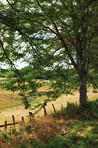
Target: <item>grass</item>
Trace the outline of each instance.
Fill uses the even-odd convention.
[[[29,113],[29,111],[33,111],[32,112],[34,111],[29,108],[30,109],[25,109],[23,103],[22,105],[21,99],[18,95],[18,92],[13,93],[13,92],[0,89],[0,124],[4,124],[5,121],[12,122],[12,115],[14,115],[16,120],[19,121],[20,121],[20,120],[23,115],[26,121],[27,119],[27,117]],[[63,103],[63,107],[66,107],[67,106],[67,102],[74,103],[72,102],[76,103],[76,101],[79,105],[79,95],[78,90],[72,90],[73,94],[74,95],[68,95],[62,94],[62,96],[61,96],[55,101],[49,102],[46,107],[47,113],[50,114],[54,113],[54,111],[52,105],[53,104],[54,104],[56,111],[60,110]],[[46,98],[47,100],[47,96],[45,95],[41,95],[43,96],[37,96],[37,98],[35,98],[35,100],[30,104],[33,106],[37,105],[39,103],[43,103]],[[88,99],[91,100],[98,98],[98,92],[96,93],[94,93],[92,88],[90,88],[92,87],[88,88]],[[39,92],[44,91],[48,92],[47,91],[49,87],[48,86],[44,86],[42,87],[38,90]],[[44,113],[42,108],[39,113],[35,116],[38,118],[44,116]],[[5,78],[2,78],[2,82],[4,79]]]
[[[8,94],[4,95],[0,95],[0,112],[8,109],[9,108],[11,108],[19,105],[22,104],[20,99],[19,98],[14,96],[13,98],[12,95],[6,95]]]
[[[11,116],[14,114],[17,119],[18,122],[22,116],[24,116],[26,120],[28,115],[28,114],[30,110],[31,109],[25,109],[21,101],[21,99],[18,95],[18,92],[12,93],[14,92],[2,90],[0,88],[0,124],[2,124],[7,120],[8,122],[12,122],[12,120]],[[46,107],[47,113],[50,114],[54,112],[52,105],[53,103],[57,111],[61,109],[62,103],[64,108],[65,106],[66,108],[67,102],[74,103],[72,102],[76,103],[76,101],[79,105],[79,95],[78,90],[72,90],[73,94],[74,95],[68,95],[62,94],[62,96],[61,96],[55,101],[49,102]],[[45,95],[41,95],[43,96],[37,96],[33,102],[32,101],[32,106],[34,106],[39,103],[43,103],[46,98],[47,100],[47,96]],[[91,100],[96,99],[98,95],[98,93],[94,93],[92,88],[90,88],[92,87],[88,88],[88,99]],[[35,116],[37,117],[41,117],[45,114],[44,113],[42,108],[41,111]],[[47,91],[48,87],[48,86],[46,87],[45,86],[41,87],[38,91]],[[34,111],[32,110],[31,110],[32,112]]]
[[[97,134],[98,128],[97,116],[98,114],[98,100],[96,101],[90,101],[89,103],[92,107],[92,110],[89,104],[89,106],[88,106],[88,102],[85,111],[86,112],[88,112],[88,109],[91,114],[92,115],[88,114],[87,118],[83,118],[84,112],[83,113],[82,111],[80,115],[80,109],[76,104],[74,108],[75,116],[74,118],[72,117],[73,113],[72,112],[74,104],[73,106],[73,104],[69,106],[68,104],[67,108],[65,108],[63,114],[62,111],[59,111],[59,117],[58,119],[58,114],[54,114],[54,116],[47,116],[40,119],[38,119],[32,122],[27,124],[23,127],[21,127],[19,131],[17,131],[14,129],[10,129],[10,131],[8,132],[1,132],[0,140],[0,144],[1,148],[7,147],[14,148],[18,148],[16,147],[23,148],[70,148],[93,148],[91,147],[97,148],[98,136],[98,132]],[[72,114],[72,115],[68,113],[71,112]],[[90,112],[89,108],[91,109],[91,112]],[[65,115],[67,114],[68,116]],[[76,111],[75,109],[76,107]],[[97,111],[96,109],[97,107]]]

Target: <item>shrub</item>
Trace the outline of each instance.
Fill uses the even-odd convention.
[[[86,119],[97,118],[98,116],[98,99],[94,101],[87,101],[83,107],[82,108],[79,106],[72,103],[68,103],[66,108],[64,110],[63,114],[65,117],[66,118],[79,118]]]
[[[94,101],[87,101],[83,108],[80,108],[81,113],[81,117],[85,119],[97,118],[98,116],[98,99]]]
[[[63,114],[64,117],[69,119],[72,118],[78,118],[80,114],[79,106],[74,104],[75,103],[67,103],[67,107],[64,109]]]

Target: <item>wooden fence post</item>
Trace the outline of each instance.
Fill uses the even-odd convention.
[[[31,112],[29,112],[30,121],[32,121],[32,117],[34,122],[34,114]]]
[[[14,128],[15,126],[15,118],[13,114],[12,117]]]
[[[64,110],[64,109],[63,105],[62,103],[61,108],[62,114]]]
[[[22,123],[24,124],[24,117],[20,118],[22,119]]]
[[[54,112],[55,114],[56,112],[56,110],[54,104],[52,104]]]
[[[47,113],[45,106],[43,107],[44,109],[44,114],[46,117]]]
[[[5,132],[7,129],[7,121],[5,121]]]

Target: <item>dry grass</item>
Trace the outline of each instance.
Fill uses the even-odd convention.
[[[11,93],[13,92],[7,91],[2,90],[1,92],[0,90],[0,111],[6,110],[8,108],[12,108],[13,107],[21,104],[21,101],[18,95],[18,93],[13,93],[15,94]]]
[[[18,92],[12,93],[14,92],[2,90],[0,88],[0,126],[2,123],[3,125],[5,121],[12,122],[12,116],[13,114],[18,122],[20,120],[22,116],[25,116],[25,118],[28,114],[29,110],[25,110],[23,105],[21,101],[21,99],[18,95]]]
[[[35,128],[36,131],[37,129],[36,136],[37,137],[39,137],[37,138],[44,142],[48,142],[49,141],[53,138],[55,137],[57,129],[57,125],[54,119],[50,117],[45,117],[47,118],[44,117],[43,119],[39,120],[37,120],[37,124],[36,122],[34,129]]]
[[[16,120],[19,121],[20,121],[21,117],[24,116],[26,121],[27,119],[27,117],[30,110],[28,109],[24,109],[24,107],[19,96],[18,97],[18,92],[13,93],[9,91],[1,90],[0,91],[0,125],[3,124],[4,124],[5,120],[9,122],[12,122],[12,115],[14,115]],[[63,107],[66,107],[68,101],[69,102],[75,102],[79,103],[79,94],[78,90],[74,91],[73,92],[74,95],[64,95],[64,94],[61,96],[55,101],[49,102],[46,107],[46,109],[49,115],[50,114],[54,112],[52,105],[53,103],[55,106],[56,110],[60,110],[63,103]],[[94,99],[98,98],[98,93],[93,93],[93,89],[91,88],[89,88],[88,91],[88,99]],[[37,98],[38,102],[42,102],[45,99],[47,99],[47,96],[45,95],[42,96]],[[40,88],[39,91],[47,91],[49,87],[48,86],[44,86]],[[42,117],[44,115],[43,108],[37,115],[36,117]]]
[[[67,106],[67,102],[74,103],[78,102],[76,103],[79,104],[79,91],[77,90],[73,90],[72,89],[73,95],[68,94],[70,95],[61,94],[63,95],[61,96],[55,101],[49,102],[46,107],[46,109],[49,115],[50,114],[54,112],[52,105],[53,103],[54,105],[56,110],[60,110],[62,108],[62,104],[64,108],[65,107]],[[91,86],[89,89],[88,87],[87,97],[88,95],[88,100],[90,100],[97,99],[98,97],[98,93],[93,93],[93,89]],[[38,114],[37,116],[39,117],[44,115],[43,110],[43,108]],[[44,96],[44,100],[45,99],[48,97]]]

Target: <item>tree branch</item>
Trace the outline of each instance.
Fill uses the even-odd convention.
[[[56,34],[56,32],[47,26],[46,27],[43,23],[39,22],[39,24],[40,24],[44,27],[49,30],[53,33]]]
[[[60,35],[59,30],[58,30],[56,25],[54,21],[52,20],[51,20],[54,26],[57,33],[58,37],[61,41],[61,42],[63,45],[65,49],[65,50],[69,57],[76,70],[78,71],[77,66],[77,65],[71,55],[71,53],[70,53],[66,43],[65,42],[62,36]]]
[[[19,10],[18,10],[12,5],[14,4],[12,4],[7,0],[6,0],[8,3],[12,8],[14,10],[18,13],[21,11]],[[14,3],[15,5],[15,2]]]
[[[6,57],[11,65],[14,66],[15,69],[17,70],[17,69],[14,64],[8,56],[4,48],[3,43],[0,38],[0,43],[5,56],[6,56]]]
[[[66,52],[68,55],[72,63],[77,71],[78,71],[77,66],[77,65],[71,55],[67,46],[67,45],[64,40],[62,36],[61,38],[61,36],[54,21],[53,22],[52,18],[50,18],[51,21],[54,26],[55,29],[57,33],[57,35],[64,47]],[[38,4],[44,13],[45,13],[45,11],[41,5],[38,0],[36,0]]]

